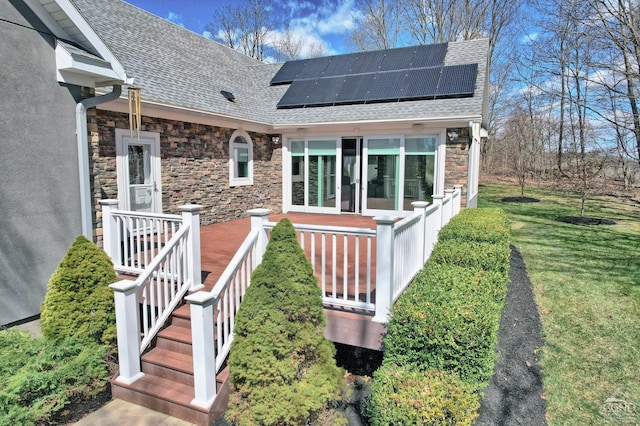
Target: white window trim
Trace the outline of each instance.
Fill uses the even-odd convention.
[[[129,195],[127,189],[128,172],[126,139],[132,135],[129,129],[115,129],[116,149],[116,169],[119,209],[129,210]],[[156,132],[140,131],[140,135],[141,143],[148,144],[151,146],[151,157],[152,166],[155,172],[154,178],[155,180],[155,212],[160,214],[163,210],[162,205],[161,161],[160,154],[160,134]]]
[[[231,187],[253,185],[253,143],[251,138],[246,131],[239,129],[231,135],[229,142],[229,182]],[[235,149],[236,145],[234,140],[241,136],[247,143],[249,160],[248,163],[248,177],[239,178],[235,176]]]

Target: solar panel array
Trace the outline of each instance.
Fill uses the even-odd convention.
[[[272,79],[271,85],[290,84],[289,88],[278,103],[277,108],[289,108],[361,103],[384,102],[452,97],[473,96],[477,71],[477,64],[444,66],[444,60],[448,47],[447,43],[410,47],[299,60],[286,62]]]

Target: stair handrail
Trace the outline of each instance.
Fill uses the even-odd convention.
[[[175,231],[135,280],[125,279],[110,285],[114,293],[120,374],[116,380],[130,385],[143,375],[141,371],[141,355],[164,325],[189,290],[197,291],[203,287],[201,281],[200,240],[199,205],[187,204],[178,208],[182,211],[182,219],[179,229]],[[103,204],[103,226],[105,230],[104,246],[108,254],[113,257],[115,253],[113,240],[109,238],[113,232],[113,206],[117,205],[115,200],[107,200]]]

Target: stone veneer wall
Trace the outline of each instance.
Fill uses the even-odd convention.
[[[468,170],[469,152],[468,137],[461,133],[460,136],[452,141],[447,141],[446,145],[445,172],[445,189],[451,189],[455,185],[462,185],[461,206],[466,206],[467,196]]]
[[[255,208],[267,208],[280,213],[282,204],[282,154],[280,145],[273,145],[270,135],[248,132],[253,142],[253,163],[254,185],[229,187],[229,139],[235,130],[193,123],[160,119],[143,116],[141,130],[160,133],[162,201],[163,213],[179,214],[178,206],[188,203],[201,204],[201,224],[206,225],[235,219],[247,216],[247,210]],[[96,222],[94,232],[98,243],[102,242],[102,226],[99,200],[108,198],[117,199],[115,128],[129,129],[128,114],[92,109],[88,113],[88,124],[91,158],[93,202]]]

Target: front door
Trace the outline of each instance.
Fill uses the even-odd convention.
[[[160,165],[159,146],[159,134],[150,132],[141,132],[140,137],[131,137],[128,131],[116,129],[117,155],[118,197],[120,201],[120,209],[143,212],[162,212],[161,199]]]

